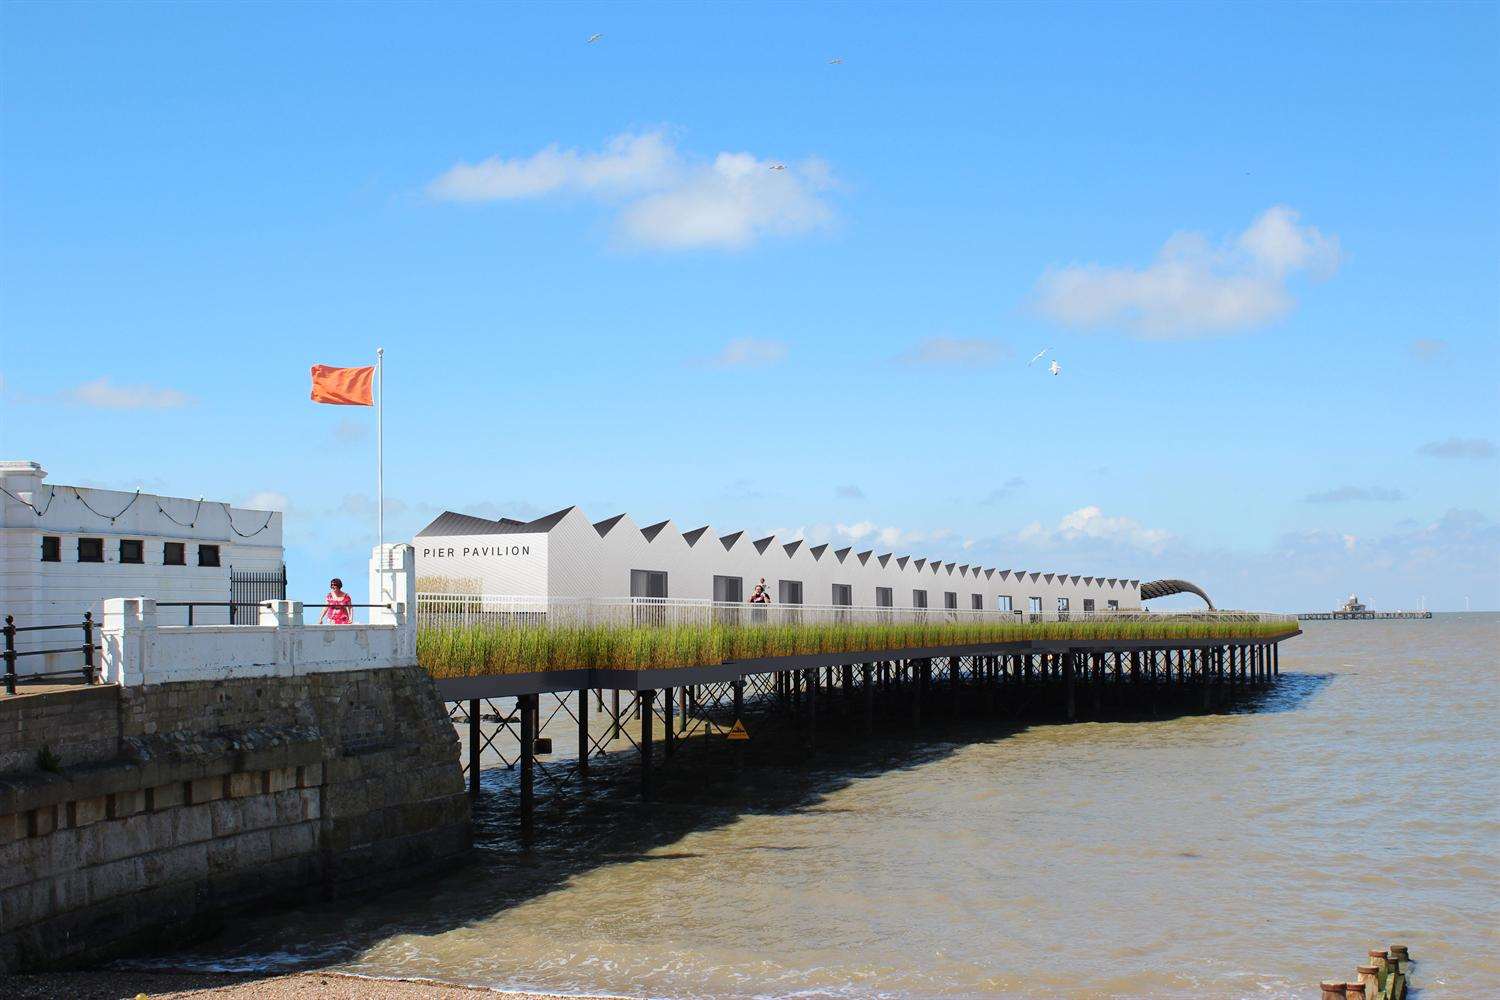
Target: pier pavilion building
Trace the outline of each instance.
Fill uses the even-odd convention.
[[[822,606],[917,608],[1045,614],[1141,610],[1140,580],[944,561],[848,546],[752,537],[744,531],[721,533],[708,525],[684,531],[669,519],[641,527],[626,513],[593,523],[576,505],[530,521],[505,518],[493,520],[452,512],[443,513],[414,537],[416,588],[421,593],[540,598],[641,598],[739,603],[748,600],[755,585],[763,578],[774,603]]]

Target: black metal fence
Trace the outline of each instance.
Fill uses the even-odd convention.
[[[247,607],[255,608],[265,601],[286,599],[287,581],[285,564],[277,571],[237,572],[230,566],[230,595],[228,604],[230,624],[258,624],[258,611],[238,612],[238,608]]]
[[[98,677],[94,652],[96,648],[94,642],[95,626],[91,612],[85,612],[82,622],[49,625],[15,626],[13,615],[6,615],[3,631],[3,654],[5,673],[5,691],[12,696],[16,693],[18,683],[38,682],[49,678],[82,676],[84,683],[97,683]],[[17,651],[15,641],[18,633],[81,629],[83,641],[82,646],[66,646]],[[67,670],[31,673],[21,676],[16,669],[19,657],[67,653],[82,653],[82,665]]]

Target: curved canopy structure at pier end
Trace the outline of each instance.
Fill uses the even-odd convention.
[[[1140,596],[1142,601],[1169,596],[1181,593],[1189,593],[1194,594],[1204,600],[1210,610],[1214,610],[1215,606],[1207,594],[1198,586],[1188,581],[1177,579],[1165,579],[1142,583],[1140,589]]]

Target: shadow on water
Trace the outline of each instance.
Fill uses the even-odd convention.
[[[1283,673],[1276,684],[1268,688],[1252,691],[1227,710],[1227,714],[1268,714],[1288,712],[1298,710],[1332,681],[1336,675],[1329,673]]]
[[[906,720],[883,719],[872,737],[861,737],[848,719],[820,717],[817,752],[804,751],[797,729],[782,718],[747,709],[745,719],[754,737],[742,746],[743,768],[736,774],[732,749],[721,737],[687,739],[669,760],[657,754],[654,800],[647,804],[639,798],[639,757],[632,749],[592,757],[587,784],[561,778],[571,770],[564,761],[546,761],[536,777],[536,839],[528,850],[519,841],[517,773],[497,768],[483,772],[482,793],[474,808],[474,860],[462,868],[377,897],[347,899],[267,913],[237,922],[189,951],[130,964],[227,971],[259,971],[325,967],[350,961],[381,941],[402,934],[427,936],[484,923],[501,913],[565,887],[575,879],[604,868],[700,858],[699,852],[669,849],[693,834],[728,826],[747,816],[856,812],[825,801],[835,793],[865,778],[928,766],[973,745],[1006,739],[1034,725],[1057,724],[1055,720],[930,720],[916,733]],[[1332,680],[1332,674],[1286,674],[1273,689],[1243,693],[1223,714],[1293,711]],[[759,842],[733,848],[745,852],[798,852],[811,847]],[[1164,711],[1155,717],[1158,722],[1196,713]]]

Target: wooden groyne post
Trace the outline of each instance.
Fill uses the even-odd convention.
[[[1405,1000],[1408,993],[1412,963],[1407,945],[1392,945],[1387,949],[1372,949],[1367,952],[1368,961],[1356,967],[1355,978],[1347,981],[1324,980],[1320,984],[1321,1000]]]

